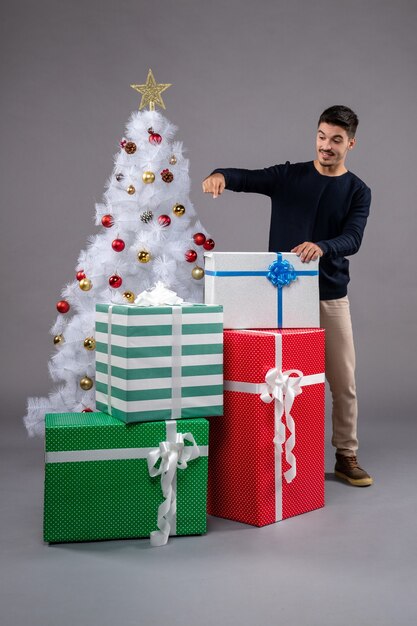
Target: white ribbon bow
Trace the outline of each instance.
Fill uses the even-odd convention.
[[[175,292],[169,289],[160,281],[158,281],[153,288],[144,291],[139,294],[135,300],[135,304],[141,306],[162,306],[167,305],[171,306],[180,304],[184,302],[183,298],[179,297]]]
[[[295,432],[295,423],[291,414],[291,410],[296,396],[302,393],[302,388],[300,384],[304,374],[299,370],[288,370],[283,372],[277,368],[271,368],[267,373],[265,377],[265,384],[260,394],[261,400],[265,403],[270,403],[275,400],[275,429],[274,444],[276,448],[285,443],[285,458],[290,467],[284,474],[285,478],[288,484],[296,477],[296,459],[292,451],[294,447],[296,439]],[[281,419],[285,411],[286,417],[286,424],[290,434],[287,440],[285,426]],[[291,374],[296,374],[296,376],[291,376]]]
[[[149,451],[147,459],[149,473],[151,477],[161,475],[161,486],[163,495],[165,499],[158,509],[157,525],[159,530],[151,532],[150,537],[151,546],[162,546],[167,543],[171,528],[171,522],[176,514],[177,503],[175,478],[177,469],[187,469],[188,462],[200,456],[200,450],[193,437],[192,433],[176,433],[175,441],[165,441],[160,443],[159,448]],[[191,442],[193,446],[185,446],[185,441]],[[160,463],[159,468],[155,466],[160,458]]]

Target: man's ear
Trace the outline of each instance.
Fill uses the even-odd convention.
[[[354,136],[353,138],[349,140],[348,147],[349,150],[351,150],[355,147],[356,143],[356,139]]]

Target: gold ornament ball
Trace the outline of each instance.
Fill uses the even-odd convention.
[[[53,341],[54,345],[57,345],[63,343],[64,339],[63,335],[61,334],[55,336],[54,337]]]
[[[175,165],[177,163],[177,159],[175,155],[172,155],[169,160],[169,162],[171,165]]]
[[[130,195],[133,195],[135,192],[136,191],[134,186],[133,185],[129,185],[127,189],[127,193]]]
[[[150,253],[147,251],[143,250],[139,252],[137,256],[138,261],[142,263],[147,263],[150,261],[151,257]]]
[[[93,386],[93,380],[87,376],[84,376],[80,381],[80,387],[85,391],[86,391],[90,390]]]
[[[95,337],[86,337],[84,341],[84,348],[85,348],[90,351],[94,350],[96,347],[96,342],[94,338]]]
[[[185,211],[185,207],[181,204],[177,203],[178,204],[175,204],[172,210],[175,215],[179,217],[184,215]]]
[[[155,175],[153,172],[149,171],[145,171],[142,175],[142,179],[145,184],[149,184],[154,182],[155,180]]]
[[[192,277],[197,280],[199,280],[203,278],[204,276],[204,269],[198,266],[197,266],[195,267],[194,267],[191,273],[192,273]]]
[[[80,289],[84,291],[88,291],[91,290],[92,286],[92,285],[91,281],[87,278],[83,278],[83,279],[79,281],[79,285]]]
[[[123,294],[123,296],[129,303],[133,303],[135,299],[135,296],[133,292],[129,291],[125,291]]]

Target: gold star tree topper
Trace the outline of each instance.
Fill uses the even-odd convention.
[[[162,98],[161,93],[170,87],[172,84],[157,84],[151,69],[149,69],[146,84],[132,84],[131,87],[143,95],[141,101],[139,108],[141,110],[148,105],[151,111],[155,110],[155,104],[165,109],[166,108]]]

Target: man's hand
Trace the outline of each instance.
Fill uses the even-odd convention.
[[[291,250],[291,252],[296,253],[300,258],[302,262],[308,262],[312,260],[315,260],[323,255],[323,250],[317,245],[311,242],[305,242],[298,245]]]
[[[224,191],[226,183],[223,174],[219,173],[214,173],[203,180],[202,186],[204,193],[212,193],[214,198],[218,197]]]

